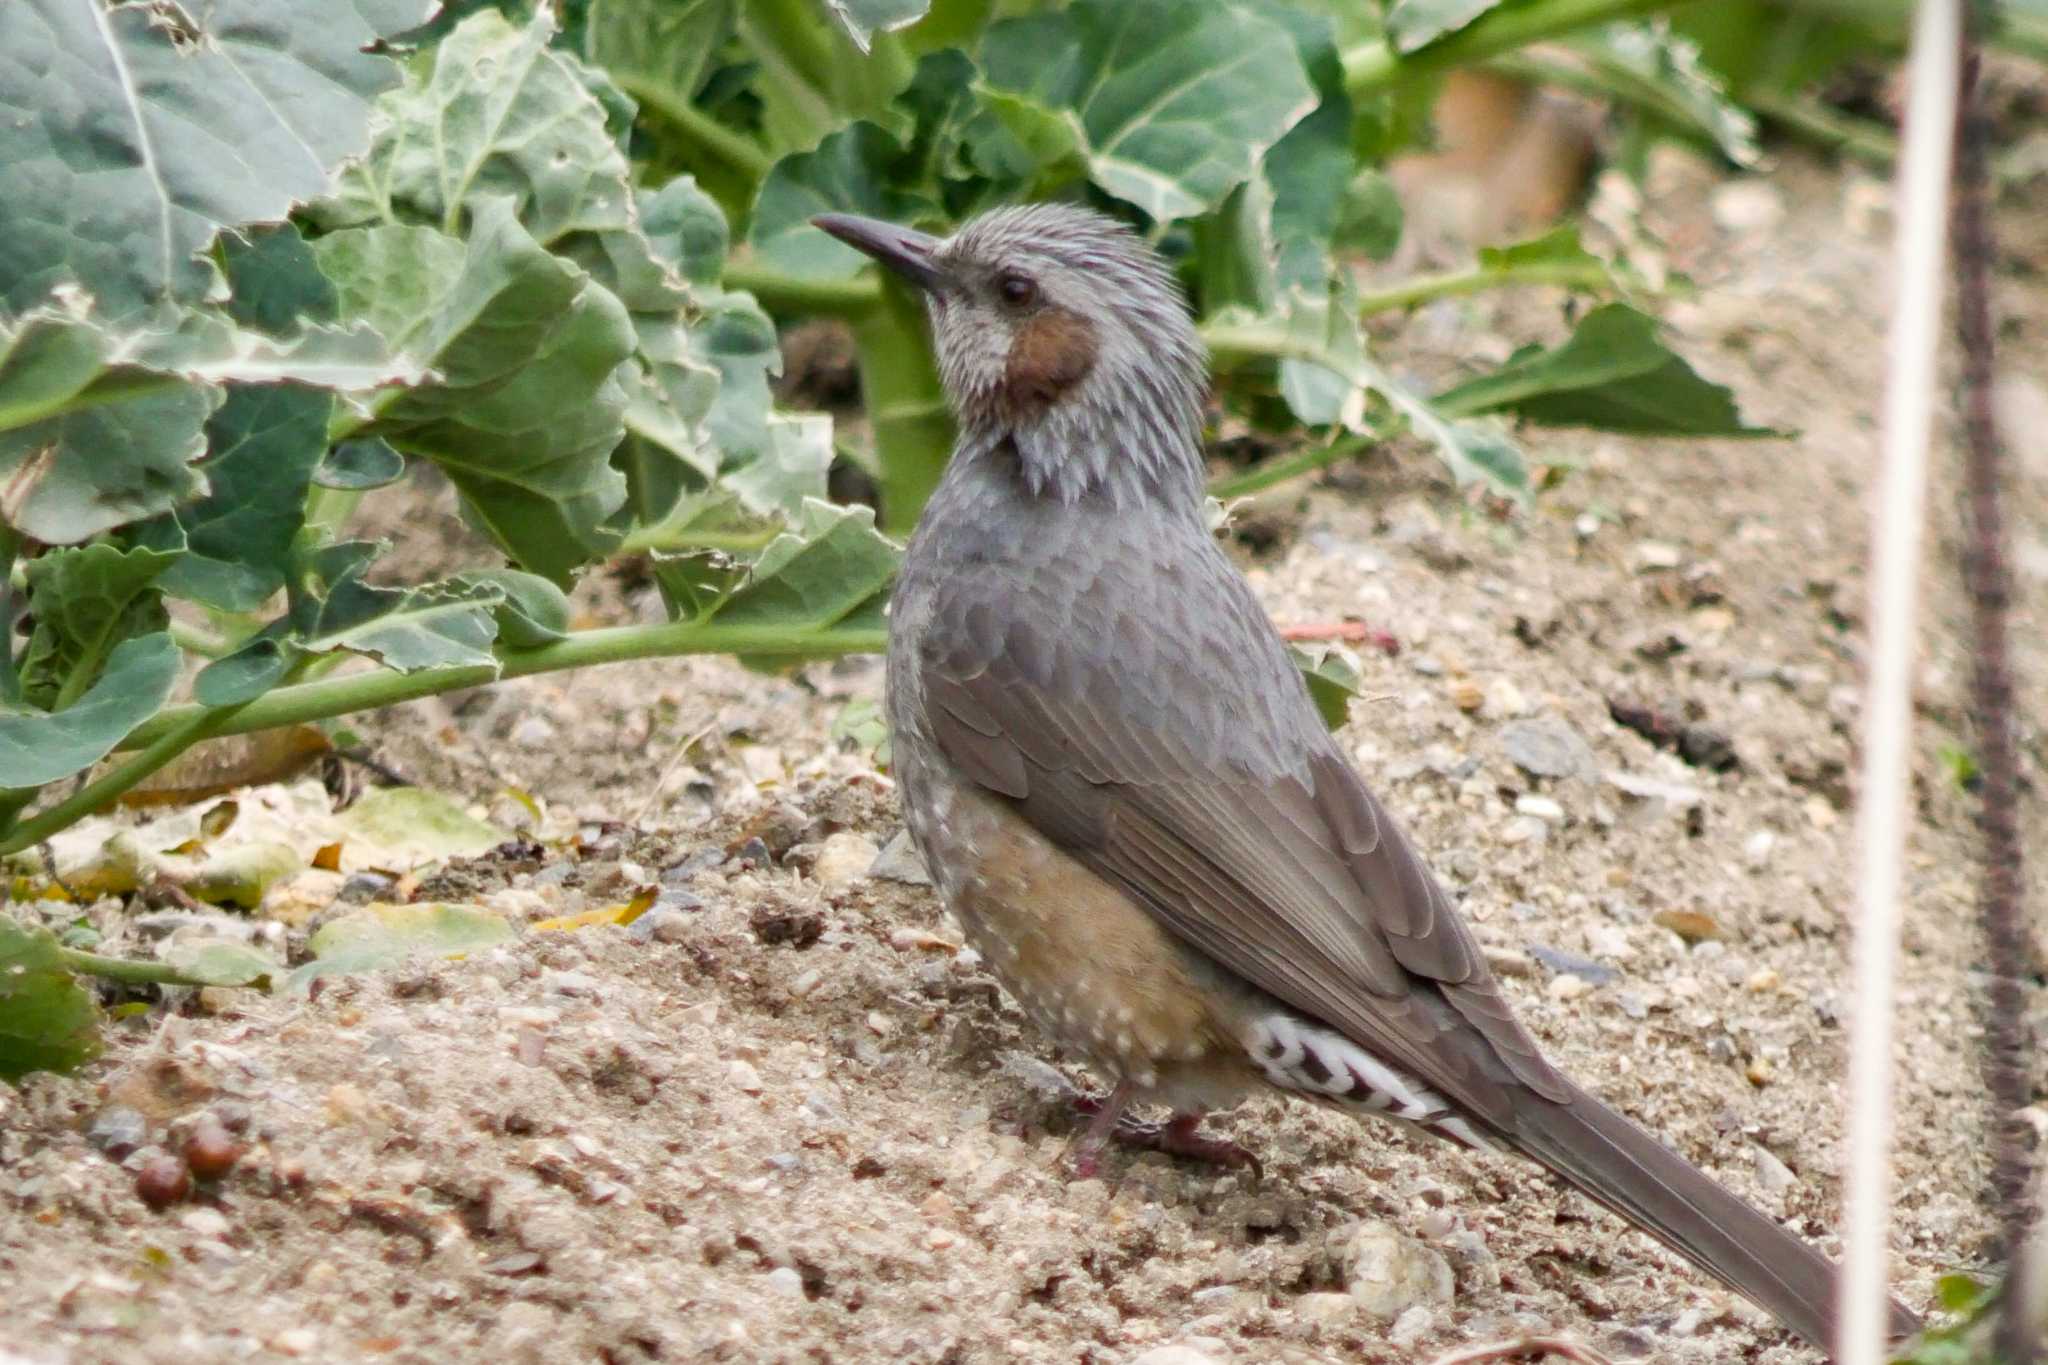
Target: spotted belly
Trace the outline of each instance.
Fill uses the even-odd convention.
[[[947,784],[931,784],[910,803],[910,823],[942,898],[960,923],[968,940],[1023,1011],[1046,1035],[1113,1080],[1128,1080],[1143,1090],[1168,1090],[1203,1079],[1192,1075],[1218,1064],[1233,1072],[1245,1070],[1242,1048],[1190,971],[1186,951],[1126,896],[1055,846],[1001,801]]]

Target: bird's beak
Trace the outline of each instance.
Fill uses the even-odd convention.
[[[943,285],[945,277],[932,258],[941,240],[928,234],[882,221],[851,214],[829,213],[812,218],[813,225],[871,257],[910,283],[923,290],[934,291]]]

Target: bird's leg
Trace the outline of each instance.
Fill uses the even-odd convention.
[[[1149,1122],[1132,1117],[1125,1113],[1136,1089],[1127,1081],[1120,1081],[1106,1098],[1080,1097],[1074,1101],[1076,1111],[1090,1118],[1090,1123],[1074,1147],[1073,1168],[1076,1179],[1091,1179],[1098,1171],[1102,1148],[1112,1139],[1122,1145],[1213,1165],[1250,1168],[1255,1179],[1262,1177],[1261,1165],[1251,1150],[1226,1139],[1207,1137],[1198,1130],[1203,1115],[1198,1111],[1176,1112],[1165,1123]]]
[[[1108,1096],[1101,1099],[1086,1096],[1075,1098],[1074,1103],[1076,1111],[1091,1118],[1089,1123],[1072,1149],[1072,1171],[1076,1179],[1091,1179],[1098,1173],[1102,1150],[1112,1133],[1119,1133],[1126,1120],[1125,1113],[1135,1093],[1135,1086],[1128,1080],[1119,1080]]]

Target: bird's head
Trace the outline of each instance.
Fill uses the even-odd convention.
[[[1062,496],[1080,496],[1099,486],[1116,494],[1136,474],[1147,483],[1199,481],[1201,403],[1207,364],[1181,292],[1164,259],[1126,227],[1104,215],[1068,204],[1001,207],[978,216],[947,238],[852,215],[828,214],[814,220],[817,226],[869,255],[920,289],[927,300],[942,380],[968,438],[1008,438],[1033,483]]]

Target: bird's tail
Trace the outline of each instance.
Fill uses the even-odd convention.
[[[1829,1350],[1836,1313],[1837,1279],[1833,1263],[1744,1200],[1734,1195],[1610,1107],[1581,1090],[1563,1104],[1538,1100],[1517,1109],[1515,1130],[1506,1141],[1592,1199],[1624,1217],[1776,1316],[1783,1324],[1823,1351]],[[1914,1334],[1922,1325],[1913,1313],[1893,1300],[1890,1327],[1895,1338]]]

